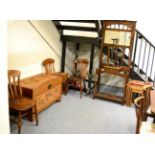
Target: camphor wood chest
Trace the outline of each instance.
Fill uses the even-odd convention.
[[[37,104],[37,111],[40,112],[42,111],[51,105],[55,102],[61,100],[62,88],[62,79],[60,76],[44,74],[40,74],[26,78],[21,81],[21,85],[23,93],[23,96],[27,96],[28,97],[36,100]]]

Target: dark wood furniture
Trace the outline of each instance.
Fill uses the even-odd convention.
[[[21,87],[20,82],[20,78],[21,72],[17,70],[10,70],[8,71],[9,91],[9,103],[10,113],[16,115],[17,113],[17,117],[16,119],[12,119],[18,124],[18,133],[21,133],[21,127],[22,123],[21,119],[27,115],[31,115],[31,117],[33,113],[35,116],[36,121],[36,125],[38,125],[38,118],[37,114],[36,101],[33,99],[28,98],[23,96]]]
[[[134,101],[136,113],[137,120],[136,129],[136,133],[139,134],[155,134],[155,124],[154,124],[150,122],[145,122],[143,121],[145,116],[144,105],[145,104],[144,99],[145,99],[144,96],[139,96],[141,97],[136,98]]]
[[[50,58],[45,59],[42,63],[44,65],[46,74],[54,74],[60,76],[62,79],[62,90],[65,95],[67,94],[68,90],[67,80],[68,78],[68,73],[64,72],[55,72],[55,69],[54,64],[55,60]]]
[[[100,55],[100,62],[99,67],[96,72],[97,80],[96,78],[95,85],[93,95],[94,98],[97,97],[108,99],[124,103],[124,99],[125,95],[126,85],[128,81],[132,64],[131,63],[132,53],[134,38],[136,22],[134,21],[129,21],[109,20],[104,20],[103,23],[102,37]]]
[[[68,85],[73,87],[81,89],[80,90],[80,98],[82,98],[82,93],[84,86],[83,87],[84,83],[85,78],[86,79],[88,75],[87,68],[89,64],[89,61],[86,59],[77,59],[73,61],[74,65],[74,71],[73,75],[71,75],[68,79]]]
[[[38,113],[42,111],[57,101],[61,100],[62,88],[62,78],[59,76],[48,74],[39,74],[37,75],[36,75],[26,78],[21,81],[21,85],[23,93],[23,95],[31,99],[36,100],[36,104],[37,110]],[[30,119],[35,119],[33,118],[32,118]]]

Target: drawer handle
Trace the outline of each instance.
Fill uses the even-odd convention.
[[[51,89],[52,88],[52,84],[49,84],[48,87],[48,89]]]

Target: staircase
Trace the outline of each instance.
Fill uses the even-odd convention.
[[[155,86],[155,46],[138,30],[136,30],[133,52],[132,56],[132,60],[131,79],[136,79],[140,80],[153,82],[154,88]],[[76,42],[81,41],[81,43],[86,43],[95,44],[96,46],[100,46],[100,42],[102,37],[102,23],[105,21],[101,20],[58,20],[54,22],[59,31],[61,35],[61,41],[69,41]],[[85,36],[77,36],[67,35],[67,30],[69,31],[90,32],[95,33],[97,34],[93,36],[95,37]],[[65,25],[65,22],[72,23],[73,25],[69,24],[70,25]],[[84,23],[88,24],[88,26],[80,26]],[[76,23],[81,23],[81,25],[75,25],[73,24]],[[91,26],[91,24],[93,25],[95,26]]]
[[[98,45],[98,41],[100,29],[101,29],[100,24],[100,22],[96,20],[56,20],[52,21],[54,22],[57,28],[61,35],[61,39],[62,43],[64,41],[79,43],[85,43]]]
[[[133,53],[132,62],[133,66],[132,69],[132,73],[131,78],[136,78],[135,74],[136,75],[141,79],[141,80],[153,82],[154,87],[155,85],[155,57],[155,47],[140,31],[136,30],[135,41]]]

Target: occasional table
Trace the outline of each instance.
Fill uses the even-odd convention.
[[[125,97],[125,103],[127,106],[131,106],[133,99],[133,94],[136,93],[140,95],[143,95],[144,89],[149,88],[150,88],[154,85],[151,84],[153,83],[147,82],[136,80],[132,80],[128,82],[127,85]]]

